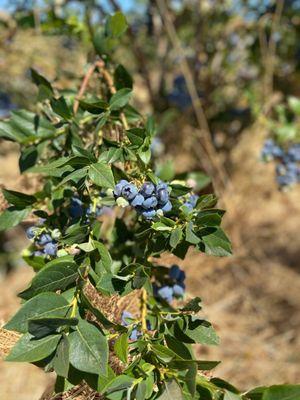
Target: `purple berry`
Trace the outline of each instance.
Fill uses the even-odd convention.
[[[129,337],[130,340],[135,341],[137,340],[140,335],[141,337],[141,333],[135,328],[136,329],[133,329],[130,336]]]
[[[164,213],[166,213],[170,211],[171,211],[172,207],[172,205],[170,201],[169,201],[161,208]]]
[[[122,194],[122,190],[124,187],[124,186],[128,184],[128,181],[126,180],[120,180],[116,185],[113,192],[116,197],[120,197]]]
[[[82,202],[79,198],[75,197],[74,196],[71,200],[71,203],[69,211],[71,217],[74,218],[80,218],[83,214],[83,209]]]
[[[169,194],[167,190],[167,189],[162,188],[156,191],[157,195],[158,203],[161,205],[165,205],[169,199]]]
[[[39,230],[40,229],[34,226],[31,227],[29,227],[26,231],[26,235],[28,239],[34,239],[34,238]]]
[[[131,313],[125,310],[122,313],[121,317],[121,321],[122,325],[126,326],[130,324],[129,323],[127,319],[132,319],[133,317]]]
[[[173,288],[169,286],[163,286],[158,290],[158,294],[160,297],[168,302],[171,302],[173,299]]]
[[[137,194],[133,200],[132,199],[131,206],[135,207],[140,206],[142,205],[145,199],[144,198],[141,194]]]
[[[46,245],[48,243],[52,242],[52,237],[48,234],[42,234],[38,240],[38,244],[42,246]]]
[[[42,251],[38,250],[36,251],[34,251],[33,254],[34,256],[39,257],[43,257],[45,255]]]
[[[153,208],[157,206],[158,202],[156,198],[157,197],[151,196],[144,200],[144,202],[142,204],[143,208],[148,209]]]
[[[156,211],[153,209],[150,209],[143,211],[142,214],[146,219],[153,219],[156,215]]]
[[[55,256],[57,253],[57,244],[53,242],[51,243],[47,243],[44,248],[44,253],[50,256]]]
[[[145,198],[150,197],[153,193],[155,189],[155,187],[153,183],[151,182],[145,182],[142,186],[140,190],[140,192]]]
[[[133,200],[138,193],[138,191],[135,185],[130,183],[124,186],[122,190],[122,197],[123,197],[127,200]]]
[[[177,297],[183,297],[184,293],[184,291],[183,287],[177,284],[176,283],[173,287],[174,296]]]
[[[181,270],[179,266],[175,264],[173,265],[172,265],[169,271],[169,277],[172,279],[177,281],[179,279],[181,272]]]

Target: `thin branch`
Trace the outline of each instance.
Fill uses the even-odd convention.
[[[79,102],[80,100],[83,96],[86,90],[88,84],[97,66],[96,62],[89,67],[89,68],[84,77],[79,91],[74,103],[73,110],[74,114],[76,114],[78,110],[79,106]]]

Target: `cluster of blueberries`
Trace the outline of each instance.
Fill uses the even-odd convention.
[[[300,143],[292,144],[286,151],[282,147],[275,143],[273,139],[269,139],[265,141],[261,154],[262,159],[268,162],[268,161],[277,160],[276,171],[276,178],[277,182],[280,187],[285,187],[293,185],[300,182]]]
[[[86,222],[89,222],[91,217],[97,218],[98,217],[111,211],[111,208],[106,206],[101,207],[97,204],[95,208],[93,204],[91,204],[87,207],[85,207],[83,203],[78,197],[74,196],[71,199],[71,205],[70,203],[69,213],[72,219],[76,220],[76,219],[80,218],[85,215],[86,217]]]
[[[187,207],[190,210],[188,211],[192,211],[195,207],[199,198],[199,196],[195,194],[190,194],[188,198],[186,200],[183,205]]]
[[[60,232],[56,229],[52,231],[46,229],[38,226],[32,226],[27,229],[26,234],[29,240],[33,240],[36,250],[31,253],[35,256],[39,256],[42,257],[46,256],[55,257],[57,253],[58,247],[57,239],[60,237]]]
[[[151,182],[145,182],[139,190],[133,183],[130,183],[126,180],[120,180],[116,185],[114,189],[114,195],[116,199],[121,198],[125,199],[137,212],[141,214],[147,219],[153,219],[157,215],[162,215],[172,210],[172,205],[169,199],[169,194],[168,185],[164,182],[159,182],[156,186]]]
[[[173,264],[169,270],[169,274],[166,280],[167,284],[159,287],[154,283],[153,288],[154,296],[161,298],[171,304],[174,298],[180,298],[184,296],[185,290],[185,286],[184,282],[186,277],[185,272],[178,267],[180,266]]]
[[[121,318],[121,322],[123,326],[127,326],[130,325],[131,322],[129,321],[134,319],[131,313],[125,310],[122,313]],[[136,341],[142,334],[140,331],[137,327],[137,325],[134,325],[134,327],[129,337],[129,340],[134,341]],[[147,321],[147,329],[150,330],[151,330],[151,325],[149,321]]]

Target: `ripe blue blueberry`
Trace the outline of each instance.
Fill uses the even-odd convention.
[[[71,217],[74,218],[80,218],[83,214],[83,205],[81,200],[76,197],[74,197],[71,199],[71,203],[69,211]]]
[[[138,191],[135,185],[130,183],[124,186],[122,190],[122,197],[123,197],[127,200],[133,200],[138,193]]]
[[[164,205],[168,202],[169,198],[169,194],[167,190],[168,189],[162,188],[160,189],[158,189],[156,193],[157,195],[158,202],[160,205]]]
[[[140,192],[145,198],[150,197],[153,193],[155,189],[155,187],[153,183],[151,182],[145,182],[142,186],[140,190]]]
[[[158,290],[158,294],[160,297],[168,302],[171,302],[173,299],[173,288],[169,286],[163,286]]]
[[[156,207],[158,203],[157,198],[153,196],[151,196],[144,200],[144,202],[142,204],[143,208],[148,209]]]
[[[31,226],[33,227],[29,227],[26,231],[26,234],[28,239],[34,239],[34,238],[38,232],[39,230],[40,229],[34,226]]]
[[[140,206],[142,205],[145,199],[141,194],[137,194],[133,200],[131,202],[131,206],[135,207]]]
[[[51,243],[47,243],[44,248],[44,253],[50,256],[55,256],[57,253],[57,244],[53,242]]]
[[[181,286],[177,284],[176,283],[173,287],[174,296],[177,297],[183,297],[184,293],[184,288]]]
[[[179,266],[175,264],[173,265],[172,265],[169,271],[169,276],[170,278],[176,280],[176,282],[179,278],[181,274],[181,270]]]
[[[118,197],[120,197],[122,194],[122,190],[124,187],[124,186],[128,184],[128,181],[126,180],[120,180],[115,186],[114,191],[113,191],[115,196]]]
[[[33,255],[39,257],[43,257],[45,255],[42,251],[38,250],[36,251],[35,252],[34,250]]]
[[[48,243],[52,242],[52,237],[48,234],[43,233],[39,238],[38,240],[38,244],[42,246],[46,245]]]
[[[143,211],[142,214],[146,219],[153,219],[156,215],[156,210],[152,209],[150,209]]]
[[[121,321],[122,325],[126,326],[130,324],[130,321],[129,323],[128,319],[132,319],[133,317],[131,313],[125,310],[122,313],[121,317]]]
[[[172,207],[172,205],[170,201],[169,201],[161,208],[163,212],[167,212],[171,211]]]
[[[135,341],[141,336],[141,333],[135,328],[134,328],[131,333],[129,337],[130,340]]]

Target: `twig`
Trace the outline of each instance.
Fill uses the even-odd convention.
[[[200,143],[212,167],[213,178],[217,191],[221,193],[229,182],[229,178],[222,165],[221,164],[219,157],[212,143],[212,139],[211,134],[205,114],[194,83],[192,74],[185,56],[175,28],[164,0],[156,0],[157,5],[162,19],[165,25],[169,37],[177,53],[181,55],[179,63],[187,85],[187,88],[191,97],[193,108],[200,130]],[[206,165],[203,165],[205,169],[210,168]]]
[[[79,106],[79,102],[82,97],[84,94],[87,87],[88,83],[92,76],[97,66],[96,62],[89,67],[89,68],[84,77],[79,91],[74,103],[73,110],[74,114],[76,114],[78,110]]]

